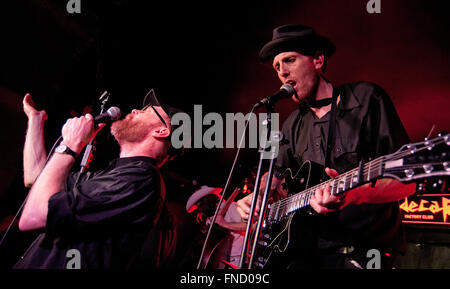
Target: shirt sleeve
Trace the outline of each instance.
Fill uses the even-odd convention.
[[[368,154],[373,157],[377,157],[391,153],[395,151],[405,144],[409,143],[409,138],[403,125],[391,100],[387,93],[379,86],[373,83],[373,91],[368,110],[369,114],[366,125],[369,129],[365,130],[371,134],[366,136],[366,140],[368,140],[371,145],[371,150]]]
[[[127,168],[114,169],[107,173],[95,176],[88,180],[80,182],[74,189],[56,193],[49,199],[49,209],[47,217],[46,234],[53,236],[59,236],[69,234],[100,233],[104,230],[111,232],[122,229],[156,222],[161,209],[163,198],[161,191],[161,181],[160,176],[156,169],[131,167]]]

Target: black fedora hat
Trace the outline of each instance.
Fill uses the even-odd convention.
[[[330,57],[335,52],[336,48],[334,44],[326,37],[316,34],[313,28],[304,25],[294,24],[290,24],[286,25],[280,26],[273,30],[273,35],[272,40],[265,45],[261,50],[259,56],[262,62],[266,61],[282,52],[291,51],[299,51],[307,55],[312,55],[315,51],[320,50],[323,52],[326,58]]]

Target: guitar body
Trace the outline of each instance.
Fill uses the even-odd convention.
[[[293,174],[290,170],[286,170],[283,175],[285,179],[288,189],[288,195],[292,195],[298,192],[303,191],[328,179],[328,177],[324,178],[322,177],[325,175],[323,166],[314,162],[310,161],[305,161],[299,170]]]
[[[286,266],[286,260],[291,256],[299,252],[298,248],[312,241],[311,226],[313,225],[313,221],[309,213],[310,208],[306,207],[300,210],[280,216],[276,214],[267,215],[272,204],[269,204],[261,234],[261,239],[257,251],[254,268],[279,268],[280,265]],[[307,189],[324,181],[322,177],[324,174],[324,167],[311,161],[306,161],[297,172],[293,173],[289,170],[284,173],[284,177],[287,184],[288,196]],[[305,254],[304,250],[300,250],[301,254]]]

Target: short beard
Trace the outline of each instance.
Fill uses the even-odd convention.
[[[119,144],[126,142],[133,143],[137,143],[143,141],[148,134],[154,126],[154,125],[150,123],[146,123],[139,121],[133,121],[133,119],[123,119],[113,123],[111,126],[111,133],[115,138]]]
[[[310,78],[303,82],[303,83],[307,83],[312,85],[302,87],[304,91],[304,96],[300,98],[300,103],[305,103],[303,102],[309,103],[313,102],[316,100],[316,96],[320,80],[320,76],[318,73],[314,73]]]

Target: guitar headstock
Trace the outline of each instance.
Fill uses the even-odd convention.
[[[450,155],[449,151],[450,141],[450,134],[444,133],[433,139],[425,139],[424,141],[405,145],[396,152],[384,157],[384,161],[383,176],[394,178],[402,182],[408,182],[420,180],[431,177],[450,176]]]

